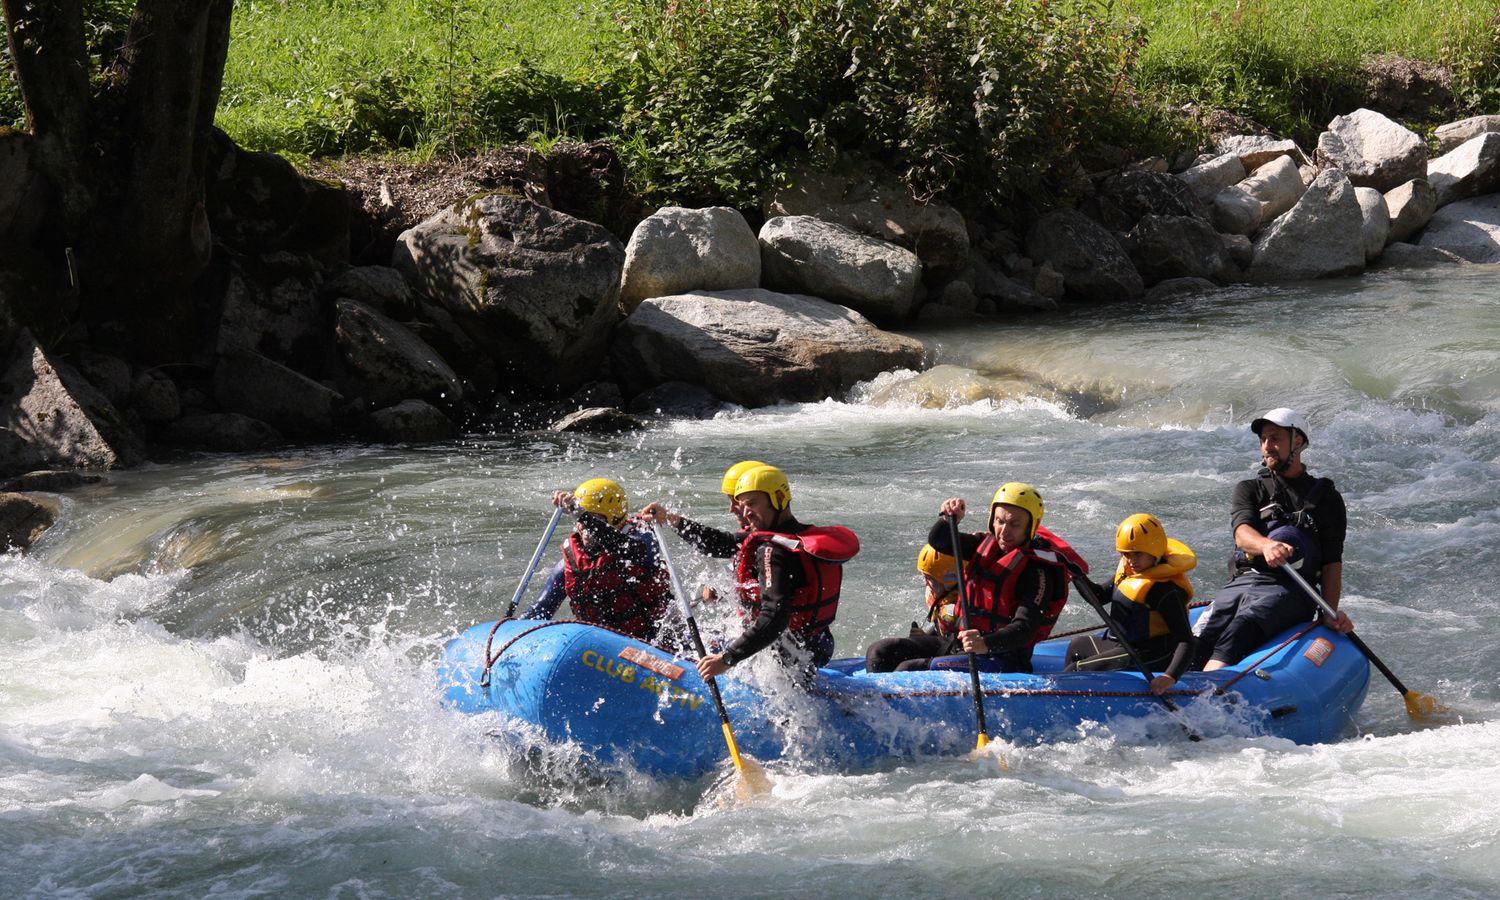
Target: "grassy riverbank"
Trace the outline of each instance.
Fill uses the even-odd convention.
[[[1500,70],[1494,0],[1327,0],[1313,5],[1301,0],[944,0],[894,5],[865,0],[245,0],[237,3],[218,123],[244,145],[299,157],[394,151],[417,158],[519,142],[544,147],[560,139],[610,139],[621,150],[636,189],[661,198],[747,200],[802,159],[874,158],[899,170],[919,191],[1006,194],[1088,144],[1106,141],[1140,154],[1191,138],[1179,110],[1187,104],[1245,115],[1281,133],[1308,134],[1360,88],[1362,61],[1381,53],[1443,66],[1451,73],[1452,115],[1500,111]],[[18,96],[0,88],[0,125],[19,116]],[[101,5],[113,14],[118,35],[126,0]],[[1408,112],[1410,125],[1431,125],[1422,113]]]

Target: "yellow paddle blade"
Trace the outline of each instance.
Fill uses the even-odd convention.
[[[730,727],[726,721],[722,726],[731,757],[739,776],[736,786],[736,796],[743,801],[770,792],[773,786],[767,774],[761,765],[754,760],[741,754]]]
[[[1408,691],[1404,696],[1406,708],[1409,716],[1414,719],[1421,719],[1437,715],[1443,715],[1453,712],[1450,708],[1440,702],[1436,698],[1413,691]]]
[[[969,755],[969,759],[978,759],[982,757],[989,757],[994,759],[1002,773],[1008,773],[1010,769],[999,745],[992,745],[987,734],[980,733],[976,741],[976,747]]]

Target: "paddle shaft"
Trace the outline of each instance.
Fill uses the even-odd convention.
[[[524,594],[529,582],[535,571],[543,554],[544,554],[563,513],[562,507],[555,507],[550,520],[511,599],[504,618],[512,617],[520,599]]]
[[[666,546],[666,542],[658,524],[652,522],[651,529],[662,557],[664,567],[667,571],[673,592],[679,603],[696,650],[701,660],[708,655],[690,604],[680,582]],[[733,737],[730,722],[715,678],[707,678],[706,681],[724,730],[731,754],[737,766],[741,766],[738,749]]]
[[[947,516],[952,549],[956,564],[957,586],[959,597],[958,609],[961,630],[969,630],[969,602],[966,589],[965,564],[962,554],[957,517]],[[970,652],[966,652],[974,702],[976,723],[978,732],[978,746],[982,749],[989,741],[983,699],[983,695],[976,654]]]
[[[1345,634],[1350,640],[1404,696],[1411,692],[1357,634],[1351,631]],[[1315,603],[1324,615],[1331,619],[1337,619],[1337,612],[1291,565],[1284,565],[1280,568],[1295,581],[1298,585]]]
[[[1137,651],[1126,638],[1123,629],[1108,613],[1101,600],[1094,591],[1091,583],[1076,565],[1064,558],[1066,566],[1073,575],[1081,596],[1086,600],[1100,617],[1113,638],[1120,644],[1149,684],[1153,676],[1151,671]],[[1160,694],[1154,694],[1172,712],[1177,713],[1180,709],[1170,698]],[[1193,740],[1198,740],[1198,736],[1188,729],[1188,733]]]

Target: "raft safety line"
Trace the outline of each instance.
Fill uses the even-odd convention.
[[[1274,655],[1293,642],[1301,638],[1322,623],[1315,620],[1299,631],[1288,638],[1250,665],[1229,681],[1214,691],[1216,696],[1224,695],[1230,688],[1240,680],[1258,670],[1259,666],[1267,659]]]
[[[1071,630],[1061,633],[1049,635],[1048,640],[1054,640],[1065,637],[1070,637],[1108,629],[1103,624]],[[1198,608],[1211,605],[1211,600],[1192,601],[1186,608],[1190,609]]]
[[[575,620],[548,620],[526,629],[510,638],[492,656],[490,652],[494,635],[502,624],[513,619],[504,618],[497,621],[491,629],[487,638],[485,650],[486,663],[480,675],[479,686],[483,688],[490,688],[492,667],[508,649],[522,638],[538,630],[553,626],[575,624],[587,624],[593,627],[608,631],[620,636],[639,641],[640,639],[626,633],[601,624],[579,622]],[[684,658],[657,645],[642,641],[651,647],[676,659]]]

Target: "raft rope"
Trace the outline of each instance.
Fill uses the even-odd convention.
[[[486,641],[485,654],[486,662],[479,680],[480,687],[488,688],[491,683],[491,671],[493,666],[507,650],[522,638],[541,629],[558,625],[585,624],[646,644],[659,651],[680,659],[677,654],[657,645],[646,642],[626,633],[602,624],[588,623],[581,623],[575,620],[553,620],[543,621],[512,636],[491,655],[491,649],[494,636],[502,624],[514,620],[508,617],[496,621],[490,630]]]
[[[1252,664],[1244,668],[1240,673],[1220,687],[1215,690],[1215,696],[1224,695],[1236,682],[1256,671],[1263,662],[1293,642],[1301,638],[1320,625],[1319,621],[1315,620],[1263,655]]]

